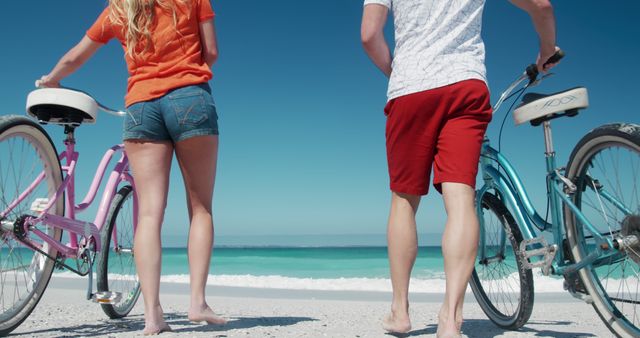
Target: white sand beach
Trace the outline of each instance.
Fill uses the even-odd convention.
[[[209,302],[218,313],[230,319],[226,326],[210,326],[190,323],[186,317],[188,302],[188,284],[163,283],[161,298],[168,322],[175,331],[159,335],[164,337],[390,337],[380,328],[380,320],[388,310],[390,294],[385,292],[353,292],[214,287],[208,288]],[[140,336],[144,325],[142,297],[128,318],[120,320],[109,320],[98,305],[85,300],[85,280],[54,277],[40,303],[31,315],[12,335],[18,337],[123,337]],[[488,320],[470,293],[467,297],[465,308],[466,321],[463,326],[463,333],[469,337],[612,337],[591,306],[574,299],[568,293],[537,293],[533,314],[528,324],[518,332],[503,331]],[[412,294],[412,318],[414,329],[408,336],[435,336],[436,320],[441,294]]]

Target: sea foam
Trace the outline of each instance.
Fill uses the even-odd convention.
[[[352,291],[374,291],[391,292],[391,281],[387,278],[296,278],[281,276],[229,275],[210,275],[207,282],[208,285],[236,287],[266,288],[300,290]],[[446,284],[443,278],[431,279],[411,278],[410,291],[420,293],[444,293]],[[535,287],[537,292],[563,292],[563,281],[560,279],[538,275],[535,278]],[[168,275],[160,277],[163,282],[176,283],[189,283],[189,275]]]
[[[346,291],[368,291],[391,292],[390,278],[300,278],[275,275],[260,276],[254,275],[209,275],[207,284],[213,286],[259,288],[301,290]],[[411,278],[410,291],[418,293],[445,293],[445,278]],[[536,292],[545,293],[563,292],[563,278],[545,276],[538,272],[534,272],[534,287]],[[610,279],[607,286],[608,292],[615,292],[622,286],[635,290],[638,286],[638,279],[631,277],[623,280]],[[494,287],[487,285],[484,289],[491,290],[500,289],[504,290],[508,289],[515,290],[519,289],[517,275],[513,274],[503,280],[495,281],[502,287]],[[182,274],[178,275],[161,275],[161,281],[167,283],[189,284],[189,275]],[[82,278],[69,272],[54,273],[54,277],[71,278]],[[469,287],[466,292],[471,292]],[[505,286],[507,282],[510,286]]]

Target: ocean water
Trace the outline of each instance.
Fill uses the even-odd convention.
[[[389,267],[386,247],[223,247],[214,249],[209,272],[214,275],[241,275],[270,276],[274,275],[295,278],[387,278],[389,274]],[[421,278],[443,278],[443,271],[441,249],[437,247],[421,247],[419,251],[419,256],[414,269],[414,276]],[[168,248],[163,250],[163,260],[162,275],[173,275],[188,274],[187,257],[187,249],[179,248]]]
[[[216,247],[212,255],[208,284],[214,286],[290,289],[303,290],[378,291],[390,291],[389,266],[386,247],[380,246],[310,247],[282,247],[263,246],[259,247]],[[441,293],[445,291],[445,279],[441,247],[420,247],[412,275],[410,292]],[[161,281],[175,283],[189,283],[187,248],[163,248]],[[536,292],[563,292],[562,278],[542,276],[538,269],[534,271]],[[24,264],[31,260],[30,250],[18,249]],[[81,278],[68,271],[55,271],[56,277]],[[109,271],[114,274],[120,271]]]
[[[344,247],[225,247],[215,248],[212,257],[208,284],[224,286],[314,290],[370,291],[390,291],[389,266],[386,246],[346,246]],[[412,275],[411,292],[440,293],[445,292],[445,278],[441,247],[420,247]],[[189,283],[187,253],[186,248],[164,248],[163,253],[162,277],[163,282]],[[536,289],[541,292],[562,292],[562,278],[542,276],[538,271],[536,275]]]

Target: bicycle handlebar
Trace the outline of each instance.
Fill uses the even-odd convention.
[[[494,111],[497,111],[503,102],[508,98],[510,93],[523,81],[528,79],[530,81],[524,86],[527,87],[534,85],[538,80],[539,71],[536,64],[531,64],[526,68],[524,73],[513,82],[501,95],[498,101],[494,106]],[[565,55],[564,51],[558,49],[555,54],[546,61],[544,65],[556,63],[560,61]]]
[[[539,75],[539,71],[536,64],[531,64],[525,69],[525,73],[526,73],[531,83],[535,81]],[[558,49],[544,64],[543,66],[545,66],[559,62],[565,55],[564,51]]]

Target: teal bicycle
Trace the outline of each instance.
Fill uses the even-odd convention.
[[[481,155],[480,164],[484,184],[477,192],[477,211],[480,222],[480,236],[478,254],[470,283],[476,299],[487,316],[499,327],[516,330],[526,324],[531,314],[534,301],[534,282],[532,269],[541,268],[543,274],[564,277],[564,290],[592,305],[602,320],[615,335],[621,337],[640,337],[640,125],[625,123],[611,124],[598,127],[584,136],[573,149],[566,167],[557,167],[550,120],[561,117],[572,117],[588,106],[587,88],[578,87],[550,95],[527,93],[513,113],[516,124],[529,123],[534,126],[542,126],[544,133],[546,166],[547,209],[544,217],[534,208],[516,171],[507,158],[485,140]],[[502,94],[494,109],[515,95],[514,104],[530,88],[542,81],[533,65]],[[562,54],[558,53],[551,62],[558,61]],[[524,82],[524,86],[516,90]]]

